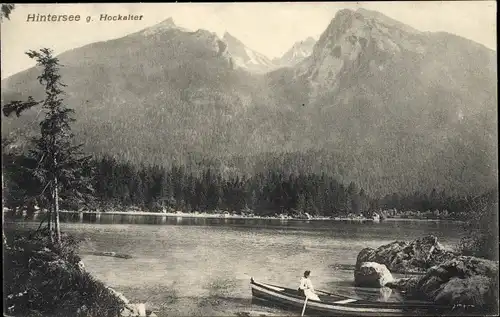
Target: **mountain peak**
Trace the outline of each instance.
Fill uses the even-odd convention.
[[[177,25],[174,22],[173,18],[171,17],[169,17],[169,18],[163,21],[156,25],[159,26],[170,27],[174,27]]]
[[[421,33],[421,32],[401,22],[387,16],[377,11],[370,10],[362,8],[358,8],[357,10],[347,9],[342,9],[337,12],[332,20],[332,24],[336,21],[349,21],[350,24],[355,20],[359,21],[366,22],[371,20],[391,27],[395,27],[407,33]]]
[[[314,83],[316,89],[331,89],[343,85],[339,79],[347,70],[355,70],[360,65],[375,72],[381,71],[395,59],[401,58],[408,50],[422,57],[427,48],[425,38],[422,33],[400,22],[388,17],[381,13],[364,9],[353,10],[349,9],[342,9],[337,12],[327,28],[322,34],[316,44],[310,57],[304,60],[297,69],[297,74],[303,75]]]
[[[169,18],[155,25],[144,30],[143,29],[143,33],[147,35],[154,34],[167,30],[174,29],[179,29],[175,23],[172,17],[169,17]]]
[[[228,32],[226,31],[223,36],[223,41],[230,43],[234,45],[236,45],[235,44],[244,46],[244,44],[238,39],[232,35]]]
[[[276,67],[271,60],[262,54],[248,47],[241,41],[226,31],[223,36],[223,41],[227,44],[229,52],[235,65],[240,68],[253,72],[261,73],[266,72]]]
[[[305,40],[298,42],[299,43],[302,45],[308,46],[312,46],[310,47],[312,48],[316,42],[316,40],[312,37],[310,36],[305,39]]]
[[[287,67],[292,66],[297,64],[303,60],[307,57],[311,55],[314,46],[317,40],[310,36],[303,40],[295,42],[293,46],[280,58],[275,59],[277,63],[283,66]]]
[[[347,15],[352,15],[355,11],[351,9],[349,9],[345,8],[347,9],[342,9],[338,10],[336,14],[335,13],[335,18]]]
[[[370,10],[362,8],[356,9],[356,13],[361,14],[363,17],[373,19],[383,23],[390,26],[397,27],[409,33],[421,33],[421,32],[405,24],[387,16],[377,11]]]

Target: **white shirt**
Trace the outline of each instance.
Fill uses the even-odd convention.
[[[312,283],[310,279],[308,278],[302,277],[301,279],[299,288],[303,290],[309,289],[310,290],[313,292],[314,292],[314,288]]]

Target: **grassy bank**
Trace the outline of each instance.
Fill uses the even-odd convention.
[[[6,231],[3,245],[4,257],[4,295],[3,299],[4,314],[11,316],[21,316],[30,317],[41,316],[64,317],[68,316],[85,317],[114,317],[119,316],[124,304],[101,282],[97,280],[82,268],[80,258],[76,252],[78,241],[65,234],[60,246],[50,242],[47,230],[37,232],[33,231],[22,232]]]

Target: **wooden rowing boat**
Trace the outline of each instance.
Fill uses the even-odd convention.
[[[306,306],[305,315],[345,315],[368,316],[389,316],[420,315],[438,314],[440,311],[444,311],[447,307],[438,306],[432,303],[418,301],[404,302],[381,302],[356,299],[347,296],[329,293],[322,291],[317,291],[320,301],[309,299]],[[251,278],[252,297],[262,303],[266,305],[278,306],[299,311],[303,309],[305,298],[303,295],[299,295],[298,290],[260,282],[258,282]]]

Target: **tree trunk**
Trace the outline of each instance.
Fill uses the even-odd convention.
[[[58,182],[57,177],[55,177],[54,182],[55,182],[54,197],[54,212],[55,220],[56,240],[59,245],[61,242],[60,222],[59,219],[59,203],[58,186]]]
[[[53,229],[52,223],[53,211],[54,202],[53,204],[54,196],[54,192],[52,189],[52,201],[48,209],[48,218],[47,216],[48,222],[48,230],[50,238],[50,240],[53,244],[54,240]]]
[[[5,188],[4,185],[3,168],[3,165],[2,167],[2,230],[3,246],[6,247],[7,247],[7,240],[4,231],[4,196],[5,193],[4,188]]]
[[[4,222],[3,215],[3,209],[5,205],[4,203],[5,191],[4,181],[3,170],[3,165],[2,168],[2,226]]]
[[[47,226],[50,233],[52,230],[52,206],[50,206],[50,207],[47,211],[48,215],[47,216],[47,222],[48,220]]]

